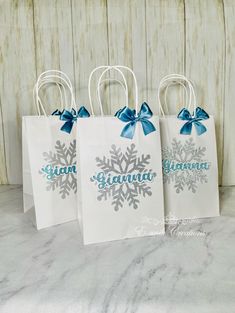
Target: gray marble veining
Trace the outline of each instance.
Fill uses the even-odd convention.
[[[22,214],[22,189],[18,186],[2,186],[0,192],[0,313],[7,313],[95,313],[99,312],[126,313],[184,313],[189,312],[212,313],[235,313],[235,188],[230,187],[221,189],[222,217],[203,219],[186,224],[182,223],[177,226],[168,226],[167,234],[163,236],[141,238],[87,246],[83,246],[77,222],[68,223],[37,232],[27,215]]]

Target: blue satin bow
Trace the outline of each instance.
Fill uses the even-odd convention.
[[[184,109],[181,110],[177,117],[182,120],[186,120],[187,121],[182,127],[179,134],[190,135],[192,130],[192,125],[193,123],[195,127],[198,135],[200,135],[207,131],[206,127],[199,121],[205,120],[209,118],[209,115],[201,108],[197,107],[195,112],[193,116],[192,116],[188,110],[184,108]]]
[[[127,124],[123,129],[121,135],[123,137],[127,138],[132,139],[134,135],[136,126],[136,123],[139,122],[142,124],[144,135],[148,135],[150,133],[154,131],[156,131],[156,129],[152,122],[149,121],[153,114],[147,103],[143,103],[140,110],[138,114],[136,116],[136,110],[133,110],[125,106],[124,108],[119,110],[115,115],[116,117]]]
[[[53,115],[58,115],[60,116],[60,120],[65,121],[65,122],[61,128],[61,130],[66,132],[69,133],[71,132],[74,122],[77,121],[77,118],[85,118],[90,116],[89,112],[87,110],[83,105],[77,112],[73,109],[72,108],[71,112],[67,110],[63,110],[61,113],[59,110],[54,111],[52,114]]]

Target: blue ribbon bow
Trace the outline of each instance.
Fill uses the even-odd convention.
[[[180,134],[189,135],[191,134],[192,129],[192,125],[193,123],[195,127],[198,135],[200,135],[207,131],[206,127],[199,121],[209,119],[209,115],[202,109],[203,108],[197,107],[193,117],[187,109],[185,109],[185,108],[181,110],[177,117],[182,120],[188,121],[181,127]]]
[[[136,126],[136,123],[139,122],[142,124],[144,135],[148,135],[150,133],[154,131],[156,131],[156,129],[152,122],[149,121],[153,114],[147,103],[144,102],[141,106],[141,108],[138,114],[136,116],[136,110],[133,110],[125,106],[124,108],[116,112],[115,116],[119,119],[127,124],[123,129],[121,135],[123,137],[127,138],[132,139],[134,135]]]
[[[61,128],[60,129],[65,132],[70,133],[72,129],[74,122],[77,121],[77,118],[85,118],[90,116],[89,112],[87,110],[83,105],[77,112],[73,109],[72,108],[71,112],[67,110],[63,110],[62,112],[58,110],[55,111],[51,114],[60,116],[60,120],[65,121],[65,122]]]

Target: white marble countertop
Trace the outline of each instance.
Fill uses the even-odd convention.
[[[99,312],[126,313],[156,313],[231,313],[235,311],[235,187],[225,187],[221,189],[221,197],[222,217],[198,220],[194,223],[169,228],[165,236],[151,237],[113,242],[97,245],[83,246],[77,222],[68,223],[37,232],[28,217],[22,213],[22,189],[18,186],[0,186],[0,313],[95,313]]]

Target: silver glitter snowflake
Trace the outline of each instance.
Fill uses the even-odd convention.
[[[126,150],[125,152],[122,152],[121,148],[117,148],[115,144],[111,146],[110,155],[109,157],[103,156],[102,158],[98,157],[96,159],[97,167],[103,171],[106,176],[111,175],[126,175],[136,173],[151,173],[152,177],[156,177],[156,173],[149,169],[147,167],[151,159],[150,155],[144,155],[138,156],[138,153],[136,149],[135,144],[131,144]],[[115,184],[98,190],[99,196],[98,194],[97,200],[102,201],[111,198],[114,209],[116,211],[123,207],[123,206],[126,201],[131,208],[137,209],[140,202],[139,197],[141,195],[144,197],[152,195],[151,187],[148,186],[148,182],[141,182],[135,181],[130,183],[128,182],[119,185]],[[97,182],[94,175],[90,180],[97,184]]]
[[[184,144],[174,138],[172,142],[171,148],[167,147],[162,150],[163,164],[163,183],[174,183],[174,188],[178,194],[186,188],[194,193],[196,192],[199,183],[207,183],[207,176],[205,168],[196,168],[195,164],[203,164],[209,167],[210,165],[204,158],[206,150],[206,147],[196,147],[195,143],[193,142],[193,138],[186,140]],[[174,165],[179,164],[190,164],[194,164],[194,167],[190,169],[176,170],[167,172],[164,168],[164,162],[167,161]]]
[[[68,173],[57,175],[53,175],[47,181],[47,188],[46,186],[47,191],[54,191],[58,189],[62,199],[64,199],[69,196],[71,189],[75,193],[77,192],[76,169],[76,141],[74,140],[70,143],[68,147],[63,143],[56,141],[55,150],[56,152],[49,151],[43,153],[44,160],[47,162],[47,166],[49,166],[52,170],[56,170],[67,169]],[[43,167],[39,172],[41,174],[45,177],[48,177]],[[69,171],[68,168],[73,169],[73,171]]]

